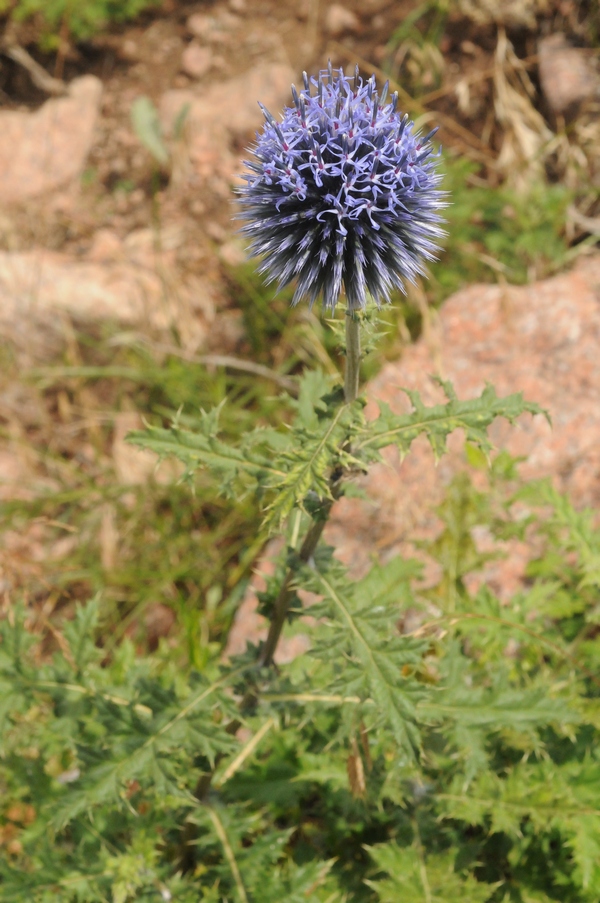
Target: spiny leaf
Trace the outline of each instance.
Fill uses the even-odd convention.
[[[331,388],[331,378],[327,376],[320,370],[308,371],[302,376],[299,387],[298,399],[290,399],[291,406],[295,408],[298,414],[298,425],[308,429],[313,429],[317,427],[319,418],[327,409],[327,405],[323,400]]]
[[[101,660],[103,652],[95,646],[95,635],[99,617],[98,599],[93,599],[86,606],[81,605],[77,607],[74,619],[65,623],[63,630],[64,635],[68,643],[77,670],[81,671],[91,663]]]
[[[333,498],[330,482],[332,471],[337,467],[361,467],[360,463],[346,447],[351,435],[355,432],[357,415],[361,417],[360,406],[341,406],[328,418],[324,418],[319,427],[313,430],[293,430],[288,448],[277,457],[274,462],[281,476],[270,475],[267,485],[274,498],[267,509],[265,524],[268,528],[280,528],[289,514],[295,506],[303,507],[304,498],[309,491],[322,498]]]
[[[322,396],[315,401],[314,395],[326,387],[323,378],[314,382],[305,378],[301,385],[301,395],[297,403],[300,413],[299,422],[285,433],[269,429],[257,429],[243,437],[238,447],[218,439],[218,408],[210,412],[202,412],[196,432],[181,428],[176,421],[169,429],[151,427],[144,431],[135,431],[126,436],[129,442],[154,451],[161,459],[172,454],[185,464],[188,477],[197,469],[205,468],[219,478],[221,493],[233,498],[235,493],[249,488],[267,494],[265,525],[267,529],[280,528],[294,506],[303,507],[306,495],[310,492],[322,498],[333,498],[330,480],[332,472],[338,468],[360,468],[363,464],[350,452],[349,443],[363,424],[362,404],[347,405],[339,404],[339,399]]]
[[[462,875],[455,870],[455,855],[451,852],[425,855],[419,845],[415,844],[409,847],[401,847],[393,843],[366,848],[380,871],[385,872],[388,878],[364,882],[376,892],[381,903],[444,903],[487,903],[496,886],[477,881],[472,875]]]
[[[552,512],[547,524],[561,532],[563,541],[566,547],[576,553],[580,561],[583,573],[579,586],[600,586],[600,533],[594,526],[595,512],[589,509],[577,511],[567,497],[556,490],[547,479],[529,484],[519,492],[518,497],[535,504],[552,506]]]
[[[257,431],[257,436],[246,437],[243,449],[217,439],[217,426],[215,417],[203,412],[199,431],[195,432],[181,428],[176,423],[168,429],[150,427],[144,431],[134,431],[128,434],[127,441],[140,447],[152,450],[162,459],[168,456],[173,455],[185,464],[188,475],[199,469],[207,469],[221,479],[221,488],[225,494],[230,494],[238,481],[244,484],[255,485],[265,479],[267,475],[274,479],[282,479],[286,474],[273,466],[272,461],[265,455],[252,450],[253,438],[259,446],[268,444],[268,438],[263,431]]]
[[[424,719],[432,719],[439,723],[447,719],[457,726],[483,728],[497,731],[503,727],[525,728],[537,725],[577,723],[581,721],[580,714],[570,709],[568,703],[562,699],[549,697],[544,687],[521,689],[505,687],[499,682],[498,686],[491,688],[476,687],[467,685],[446,687],[436,693],[434,697],[418,704],[418,715]]]
[[[363,438],[358,440],[357,448],[363,450],[378,449],[394,444],[399,448],[401,455],[405,456],[414,440],[421,434],[426,435],[437,460],[446,450],[446,438],[452,432],[460,428],[464,431],[467,442],[479,448],[486,454],[493,450],[487,434],[488,428],[497,417],[503,417],[512,422],[523,413],[540,414],[545,413],[539,405],[524,401],[521,392],[500,399],[491,385],[487,385],[479,398],[463,401],[458,400],[450,383],[439,381],[449,399],[446,404],[440,404],[429,407],[423,404],[419,393],[406,390],[414,409],[410,414],[394,415],[387,404],[379,402],[380,412],[379,417],[369,425]]]
[[[229,711],[234,703],[220,692],[230,678],[226,675],[210,684],[204,683],[183,699],[179,699],[172,689],[146,687],[144,713],[138,713],[139,705],[124,705],[105,694],[77,694],[80,700],[79,717],[84,726],[79,737],[77,752],[81,773],[73,785],[66,788],[61,800],[53,807],[52,822],[55,827],[62,828],[82,813],[108,802],[118,806],[122,787],[133,780],[151,785],[156,793],[189,798],[189,791],[182,791],[177,784],[182,754],[202,755],[211,763],[219,752],[227,752],[235,747],[235,740],[213,718],[214,698],[218,697],[220,710]],[[66,684],[61,698],[59,682],[55,682],[52,693],[62,707],[72,691]],[[95,726],[103,723],[103,729],[99,734],[95,733]]]
[[[376,566],[363,583],[353,586],[344,582],[333,567],[324,572],[305,570],[307,588],[322,595],[324,601],[315,605],[311,611],[317,617],[328,619],[319,628],[314,654],[326,660],[333,669],[339,663],[339,672],[330,690],[347,695],[358,694],[364,701],[371,697],[375,703],[379,718],[388,724],[399,746],[412,757],[420,742],[416,721],[416,704],[426,691],[411,675],[420,662],[427,643],[398,635],[396,625],[400,612],[400,601],[406,601],[408,591],[407,578],[415,573],[414,563],[397,558],[385,567]]]
[[[572,849],[577,866],[580,885],[589,892],[600,893],[600,799],[598,792],[600,769],[598,762],[588,759],[581,762],[571,762],[562,767],[550,761],[534,764],[522,763],[513,767],[504,778],[490,772],[482,773],[466,790],[462,779],[458,775],[447,793],[437,794],[436,798],[448,818],[462,820],[472,825],[488,825],[490,832],[502,832],[516,839],[521,837],[524,824],[538,832],[558,831]]]

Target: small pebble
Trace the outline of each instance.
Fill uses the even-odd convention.
[[[555,33],[539,41],[539,71],[542,90],[549,105],[555,114],[565,113],[575,108],[584,101],[594,96],[600,90],[600,80],[587,60],[585,52],[570,45],[563,34]]]
[[[123,251],[122,243],[119,237],[114,231],[104,228],[98,230],[93,237],[91,246],[88,253],[88,259],[97,262],[101,262],[114,259],[120,257]]]
[[[219,243],[222,244],[227,237],[227,231],[219,224],[215,222],[207,223],[206,230],[207,234],[214,240]]]
[[[211,68],[213,61],[212,53],[209,48],[200,46],[193,41],[183,51],[181,63],[181,68],[185,73],[193,78],[200,78],[206,74]]]
[[[299,0],[295,5],[295,13],[296,17],[299,21],[304,22],[308,20],[310,10],[310,6],[308,0]]]
[[[119,55],[120,57],[129,61],[136,61],[139,57],[139,46],[132,38],[126,38],[119,47]]]
[[[223,244],[219,253],[220,259],[228,266],[234,268],[242,265],[247,262],[248,256],[242,243],[235,239],[231,239]]]
[[[332,4],[328,9],[325,18],[325,28],[328,34],[334,37],[339,37],[346,33],[357,33],[360,29],[360,22],[356,14],[339,4]]]
[[[194,13],[187,19],[187,29],[193,36],[206,39],[213,29],[213,21],[210,16],[198,13]]]

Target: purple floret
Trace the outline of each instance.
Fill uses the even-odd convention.
[[[378,97],[374,75],[365,82],[357,74],[351,79],[330,66],[315,79],[304,74],[304,89],[300,94],[292,85],[293,107],[285,107],[280,123],[261,105],[266,122],[252,149],[253,159],[245,162],[247,185],[239,191],[246,224],[241,231],[250,238],[250,252],[263,258],[259,269],[282,287],[295,280],[294,304],[306,296],[311,304],[322,295],[324,308],[333,310],[343,289],[350,309],[365,308],[369,294],[378,305],[389,300],[392,288],[402,289],[424,271],[424,262],[435,258],[441,236],[445,235],[439,210],[446,206],[431,140],[436,130],[423,137],[414,132],[414,125],[397,110],[397,92],[387,104],[388,83]]]

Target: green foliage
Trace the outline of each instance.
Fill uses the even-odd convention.
[[[318,592],[313,623],[299,626],[312,635],[311,651],[274,674],[257,673],[243,660],[225,669],[210,661],[201,673],[175,665],[167,648],[139,657],[126,640],[108,657],[95,643],[99,606],[93,601],[62,626],[52,658],[22,609],[0,623],[0,843],[0,900],[65,903],[173,899],[188,901],[356,901],[362,903],[450,900],[594,903],[600,894],[600,762],[598,755],[598,650],[581,653],[596,627],[586,618],[594,602],[587,565],[600,540],[589,515],[577,513],[548,485],[527,487],[530,528],[545,536],[545,552],[531,564],[530,585],[503,605],[486,588],[470,595],[463,578],[482,565],[470,553],[457,524],[484,525],[499,538],[521,523],[498,463],[492,474],[494,489],[484,496],[463,479],[449,495],[442,536],[423,550],[436,556],[444,549],[439,587],[420,589],[420,564],[396,558],[352,582],[327,549],[320,549],[311,565],[298,572],[298,584]],[[449,587],[448,549],[452,548],[462,584],[449,612],[431,611],[428,596],[441,603],[440,586]],[[227,727],[242,720],[232,690],[258,680],[258,704],[244,715],[244,733],[234,736]],[[415,635],[402,634],[395,625],[404,613],[421,609],[425,622]],[[196,794],[213,763],[218,766],[209,795]],[[564,601],[550,619],[546,607],[558,593]],[[568,567],[549,570],[557,555],[568,559]]]
[[[263,501],[266,529],[280,529],[295,506],[305,511],[308,493],[320,500],[332,499],[336,473],[359,470],[378,457],[378,449],[395,444],[404,456],[418,435],[425,434],[437,457],[444,453],[447,434],[461,428],[471,444],[488,454],[492,447],[487,436],[487,429],[496,417],[501,416],[513,421],[523,413],[542,413],[538,405],[524,401],[519,393],[500,400],[491,386],[487,386],[479,398],[463,402],[457,399],[449,383],[441,383],[448,400],[445,404],[425,406],[417,392],[407,391],[414,410],[406,415],[395,415],[383,404],[378,419],[368,424],[364,421],[361,401],[351,405],[341,405],[341,390],[328,391],[328,381],[318,373],[305,376],[300,385],[296,422],[284,432],[261,428],[247,433],[237,447],[219,439],[219,409],[201,413],[195,431],[180,428],[177,419],[169,429],[155,428],[130,433],[128,440],[161,456],[175,455],[186,467],[186,476],[190,477],[196,469],[208,469],[219,478],[221,491],[228,498],[238,497],[250,490]]]
[[[341,568],[328,561],[325,569],[307,569],[302,582],[303,587],[320,595],[323,600],[313,606],[311,614],[321,620],[312,653],[327,663],[333,660],[338,666],[333,669],[327,691],[345,697],[358,697],[362,706],[370,702],[375,708],[375,725],[384,724],[397,743],[399,752],[410,757],[413,750],[421,745],[417,725],[416,704],[425,696],[423,684],[415,676],[428,645],[427,641],[403,637],[388,629],[400,607],[405,607],[412,602],[409,581],[420,569],[413,563],[397,559],[384,568],[375,566],[363,580],[350,584]],[[370,714],[367,710],[364,715],[371,722]]]
[[[25,852],[15,867],[9,862],[2,883],[2,899],[11,899],[11,887],[15,888],[14,899],[43,899],[50,883],[65,889],[52,899],[104,899],[102,887],[112,885],[114,899],[130,900],[130,894],[157,881],[156,844],[163,830],[162,814],[166,806],[176,826],[190,804],[195,776],[190,770],[190,762],[211,764],[219,753],[230,751],[235,743],[222,724],[232,714],[232,699],[222,691],[228,680],[191,673],[183,682],[172,664],[136,658],[132,645],[126,641],[119,648],[109,668],[101,666],[102,652],[93,643],[99,607],[93,602],[77,611],[75,621],[65,624],[60,655],[40,667],[35,658],[31,634],[25,630],[24,612],[17,610],[11,620],[1,623],[0,684],[3,702],[1,714],[0,780],[10,779],[17,799],[26,791],[38,817],[21,839]],[[126,834],[139,814],[141,819],[130,849],[118,857],[120,836]],[[55,846],[57,835],[65,841]],[[73,883],[83,889],[69,890]],[[78,869],[72,864],[79,857]]]
[[[362,400],[346,405],[337,382],[318,371],[299,380],[297,396],[272,416],[245,416],[216,392],[197,416],[172,411],[207,390],[155,374],[154,426],[131,436],[134,443],[183,462],[184,476],[197,488],[221,494],[229,508],[263,513],[263,527],[253,520],[259,546],[269,530],[283,532],[278,561],[260,602],[272,625],[309,635],[309,651],[277,669],[259,665],[260,647],[224,662],[217,643],[204,642],[201,656],[170,643],[139,655],[129,639],[112,638],[98,601],[75,607],[75,618],[55,618],[51,634],[41,633],[35,614],[15,606],[0,624],[0,900],[67,903],[146,900],[344,903],[450,900],[596,903],[600,894],[600,786],[597,623],[598,535],[592,515],[577,512],[548,485],[535,485],[510,495],[518,473],[506,455],[493,456],[487,430],[497,416],[514,419],[541,411],[518,394],[501,399],[487,386],[479,398],[460,401],[443,381],[445,401],[427,407],[417,393],[408,393],[413,410],[397,415],[383,405],[376,419],[366,421]],[[452,483],[440,512],[441,533],[418,551],[435,562],[438,582],[422,584],[422,562],[391,558],[355,581],[319,537],[333,499],[390,444],[408,454],[415,438],[425,436],[437,457],[444,453],[449,433],[462,430],[470,463],[488,472],[489,490],[477,492],[465,476]],[[513,598],[501,600],[475,580],[489,557],[477,548],[477,527],[499,541],[538,531],[540,556],[529,563],[528,580]],[[163,512],[169,525],[156,542],[178,549],[169,527],[193,503],[181,497]],[[181,619],[187,617],[181,576]],[[179,519],[178,532],[193,524]]]
[[[409,899],[412,903],[461,903],[465,901],[472,903],[486,903],[490,894],[490,886],[479,882],[470,875],[462,876],[455,871],[455,857],[453,853],[434,853],[425,858],[421,847],[417,844],[407,847],[398,847],[395,842],[368,849],[378,869],[385,873],[388,877],[378,881],[365,882],[376,891],[378,900],[382,903],[403,903]]]
[[[162,166],[166,166],[169,161],[169,152],[165,144],[158,112],[151,99],[146,96],[141,96],[134,101],[131,108],[131,119],[133,130],[142,144],[149,152],[157,163]]]
[[[452,203],[446,211],[448,238],[445,249],[438,262],[431,266],[433,278],[431,288],[438,302],[460,288],[478,281],[496,281],[499,273],[511,283],[526,283],[533,272],[538,278],[559,268],[565,261],[568,248],[565,231],[567,209],[572,200],[572,192],[563,185],[533,184],[527,192],[518,192],[506,186],[491,187],[478,178],[474,185],[468,182],[477,172],[477,166],[463,158],[447,156],[444,186],[452,195]]]
[[[492,449],[486,431],[496,417],[503,417],[512,422],[525,411],[534,414],[544,413],[537,404],[524,401],[520,393],[498,399],[493,386],[487,385],[479,398],[461,402],[456,396],[450,383],[438,380],[448,399],[448,403],[425,407],[417,392],[405,390],[413,406],[413,413],[406,415],[394,415],[386,404],[380,405],[381,413],[366,437],[359,439],[359,448],[381,448],[393,444],[398,447],[402,456],[406,455],[414,439],[421,434],[425,434],[437,459],[446,451],[446,437],[456,429],[464,430],[466,441],[486,454]]]
[[[147,432],[132,432],[128,439],[163,456],[175,454],[186,466],[186,474],[190,475],[198,468],[206,468],[219,478],[221,490],[226,497],[233,498],[249,490],[268,499],[265,526],[280,527],[295,505],[304,506],[304,500],[309,490],[321,497],[331,497],[329,478],[334,469],[352,464],[354,460],[345,448],[345,441],[358,427],[358,410],[339,405],[339,394],[325,395],[325,380],[308,377],[302,383],[297,408],[299,416],[294,428],[283,433],[270,429],[259,428],[243,436],[238,448],[218,438],[218,409],[201,413],[198,431],[182,430],[176,422],[169,430],[154,428]]]
[[[20,22],[35,16],[42,22],[50,46],[54,43],[52,36],[56,36],[62,24],[66,25],[70,34],[77,39],[86,39],[112,22],[120,22],[132,19],[148,8],[155,7],[159,4],[159,0],[18,0],[14,4],[4,1],[0,9],[10,8],[12,17]]]
[[[142,464],[141,480],[136,458],[123,474],[117,464],[120,444],[114,425],[133,416],[132,407],[145,419],[158,424],[171,421],[179,407],[188,410],[194,405],[217,406],[227,397],[219,419],[222,438],[236,437],[260,423],[278,425],[290,410],[284,399],[273,397],[273,383],[263,378],[220,370],[209,374],[203,365],[180,360],[175,354],[161,355],[158,361],[146,346],[114,345],[89,336],[77,343],[78,366],[56,365],[27,372],[24,390],[44,414],[44,429],[28,433],[23,440],[43,480],[35,497],[5,501],[2,506],[2,526],[25,536],[33,523],[43,524],[44,541],[66,550],[39,563],[27,591],[33,602],[50,592],[58,610],[100,592],[103,629],[109,647],[127,633],[140,645],[153,647],[158,639],[145,625],[158,603],[173,610],[172,640],[181,638],[185,646],[176,652],[199,668],[218,649],[264,541],[259,532],[260,518],[252,498],[228,500],[220,497],[208,472],[196,479],[194,495],[177,482],[178,470],[171,464],[155,475]],[[62,429],[53,424],[58,398],[67,398],[73,406]],[[115,541],[114,554],[105,556],[102,537],[107,526]],[[3,371],[4,387],[18,377],[6,360]],[[82,422],[77,412],[88,412]],[[179,421],[189,423],[184,413]]]

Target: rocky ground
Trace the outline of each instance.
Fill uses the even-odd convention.
[[[289,101],[289,84],[332,58],[335,65],[360,65],[363,74],[389,75],[400,88],[401,102],[425,123],[440,123],[447,153],[468,157],[480,166],[474,180],[493,185],[509,180],[521,190],[540,176],[572,186],[575,199],[565,223],[575,266],[549,281],[518,288],[505,285],[498,265],[499,286],[470,286],[446,303],[438,323],[397,363],[385,366],[370,389],[370,396],[403,405],[399,385],[423,386],[423,373],[439,372],[453,379],[462,395],[477,391],[487,378],[502,391],[521,391],[549,407],[555,426],[552,434],[542,420],[505,435],[513,453],[528,454],[527,475],[552,474],[581,503],[598,503],[600,462],[594,448],[600,375],[593,349],[599,337],[600,263],[590,252],[600,231],[598,183],[600,176],[600,82],[597,53],[597,17],[592,5],[568,0],[511,0],[498,4],[475,0],[457,0],[449,16],[436,19],[437,4],[412,28],[413,0],[333,3],[242,0],[194,3],[172,1],[133,24],[112,29],[82,45],[67,45],[58,71],[56,59],[37,50],[34,26],[6,24],[0,80],[0,318],[5,371],[0,384],[0,492],[2,499],[31,498],[52,484],[30,443],[33,434],[48,435],[55,420],[85,435],[85,412],[67,411],[68,399],[46,407],[23,375],[34,367],[64,358],[80,334],[144,337],[156,345],[171,343],[186,352],[248,353],[240,313],[227,287],[226,273],[244,259],[232,225],[232,197],[243,152],[261,121],[257,98],[274,112]],[[366,535],[385,555],[403,547],[414,530],[428,529],[431,507],[460,456],[459,450],[435,475],[426,449],[405,464],[370,477],[377,508],[344,500],[330,530],[351,556],[359,555]],[[3,560],[2,589],[8,593],[29,558],[68,554],[69,535],[49,554],[42,528],[25,544],[11,533]],[[149,463],[137,456],[128,475],[122,435],[137,422],[134,411],[115,417],[109,452],[124,483],[146,478]],[[141,96],[152,100],[166,157],[158,163],[132,124],[132,109]]]
[[[225,301],[220,283],[220,268],[240,261],[241,250],[232,238],[231,197],[243,151],[261,120],[257,98],[276,111],[289,100],[289,86],[304,68],[315,69],[331,57],[338,65],[360,64],[364,72],[384,70],[400,81],[401,97],[426,120],[441,123],[444,146],[482,163],[484,178],[530,178],[542,162],[573,181],[577,165],[598,163],[589,147],[595,136],[599,79],[593,50],[585,45],[590,24],[581,13],[581,5],[565,0],[542,16],[535,0],[497,4],[460,0],[437,42],[417,43],[408,29],[406,39],[394,42],[389,39],[413,11],[414,3],[371,0],[358,4],[278,3],[232,0],[227,3],[170,3],[167,12],[69,49],[63,79],[50,83],[54,98],[32,84],[32,73],[8,56],[3,58],[0,145],[0,199],[4,207],[0,226],[2,314],[5,331],[23,315],[30,321],[55,309],[77,320],[114,318],[128,326],[137,322],[160,328],[175,324],[185,346],[227,345]],[[132,107],[140,96],[150,97],[158,112],[169,160],[159,167],[141,143],[131,124]],[[581,234],[586,217],[595,212],[592,199],[582,198],[582,209],[574,212],[570,227]],[[10,25],[4,44],[24,38]],[[580,112],[563,135],[564,115]],[[407,100],[418,89],[419,101]]]

